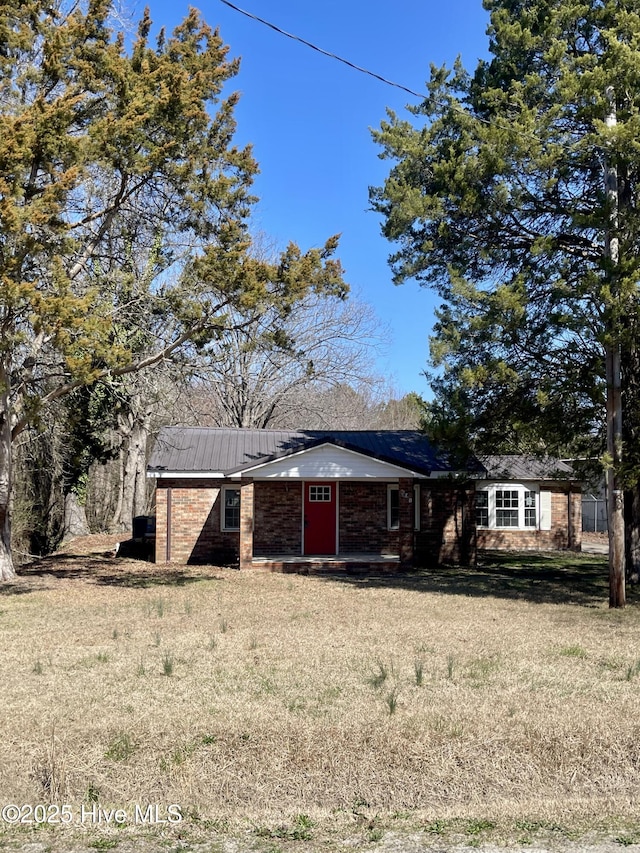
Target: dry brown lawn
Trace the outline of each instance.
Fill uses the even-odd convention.
[[[474,843],[488,837],[530,840],[540,830],[568,835],[601,826],[619,835],[621,844],[639,840],[640,762],[640,608],[633,603],[623,612],[609,612],[604,597],[605,560],[585,557],[504,559],[475,571],[448,570],[396,578],[328,577],[246,573],[211,566],[174,571],[138,561],[69,553],[30,566],[15,583],[0,587],[0,678],[2,686],[2,736],[0,740],[0,804],[70,804],[75,825],[94,808],[123,808],[129,832],[149,830],[132,826],[135,805],[179,805],[185,820],[169,828],[186,839],[206,832],[250,839],[256,850],[348,838],[374,843],[388,830],[419,829],[439,838],[453,832]]]

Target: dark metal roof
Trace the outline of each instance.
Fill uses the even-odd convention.
[[[530,454],[522,454],[520,455],[498,455],[480,456],[480,461],[487,471],[483,478],[497,480],[543,480],[576,479],[576,474],[571,465],[559,459],[548,457],[541,458]]]
[[[330,443],[424,474],[435,472],[448,473],[452,470],[445,457],[436,451],[425,436],[418,431],[307,431],[165,427],[160,430],[149,464],[149,472],[218,472],[226,475],[326,443]]]

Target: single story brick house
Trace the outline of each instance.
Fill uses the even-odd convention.
[[[570,468],[555,471],[553,480],[547,470],[515,467],[516,479],[505,477],[505,457],[492,457],[490,466],[474,461],[465,472],[456,471],[420,431],[305,431],[166,427],[160,430],[147,472],[156,482],[156,562],[177,564],[239,561],[240,569],[260,567],[296,571],[314,568],[374,567],[380,570],[443,562],[472,563],[478,548],[580,548],[579,526],[574,525],[574,491],[579,520],[581,486],[570,479]]]

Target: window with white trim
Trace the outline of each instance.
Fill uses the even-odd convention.
[[[389,485],[387,491],[387,525],[388,529],[393,530],[399,529],[399,487],[396,485]]]
[[[540,495],[538,487],[517,483],[501,484],[496,483],[483,486],[476,486],[475,503],[475,517],[477,527],[493,529],[537,529],[540,525]]]
[[[240,529],[240,489],[232,487],[223,487],[222,491],[221,526],[223,531],[235,531]]]
[[[331,485],[309,485],[309,502],[331,502],[332,498],[331,493]]]
[[[537,527],[537,521],[536,492],[532,491],[525,491],[524,496],[524,523],[525,527]]]
[[[496,527],[519,527],[519,494],[518,490],[514,489],[505,490],[501,489],[496,489],[495,494],[496,520]]]
[[[480,527],[489,527],[489,494],[487,490],[476,491],[475,498],[475,503],[476,525]]]

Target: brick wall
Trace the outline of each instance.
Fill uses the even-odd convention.
[[[340,552],[357,552],[377,554],[386,553],[398,553],[398,531],[388,531],[387,526],[387,483],[340,482],[339,491],[339,532]]]
[[[398,482],[398,505],[399,513],[398,548],[401,566],[408,568],[413,565],[415,548],[415,518],[413,478],[400,478]]]
[[[341,552],[386,553],[398,553],[398,531],[387,531],[387,483],[356,483],[340,482],[339,487],[339,547]],[[286,483],[256,482],[255,487],[255,509],[254,554],[258,556],[267,556],[272,554],[299,555],[301,551],[302,497],[302,483]]]
[[[168,562],[181,564],[194,563],[224,563],[236,560],[238,556],[239,532],[222,532],[221,527],[221,482],[209,480],[163,480],[157,480],[156,503],[156,563]],[[170,517],[170,530],[168,521]]]
[[[426,566],[443,562],[471,563],[475,558],[476,539],[472,489],[454,487],[449,483],[420,483],[420,531],[413,532],[413,480],[400,480],[400,488],[409,495],[402,508],[403,539],[398,531],[387,531],[387,483],[341,482],[339,489],[340,552],[382,553],[407,554],[415,547],[415,564]],[[221,480],[157,480],[156,505],[156,562],[167,561],[167,548],[171,563],[226,562],[239,559],[240,533],[221,531]],[[257,556],[301,554],[301,518],[302,484],[294,482],[243,482],[244,505],[242,515],[245,566],[251,553]],[[575,487],[568,496],[565,486],[547,483],[543,488],[552,492],[551,503],[552,527],[551,531],[477,530],[477,549],[545,550],[569,548],[579,550],[581,542],[581,494]],[[254,511],[253,524],[248,516],[249,488],[252,492]]]
[[[248,566],[249,556],[296,555],[301,554],[301,518],[302,484],[293,482],[238,482],[235,486],[242,487],[244,499],[241,514],[242,532],[221,532],[221,480],[158,480],[156,498],[156,562],[165,562],[169,545],[171,563],[220,563],[238,559],[241,549],[245,555],[244,564]],[[462,511],[454,492],[447,486],[421,487],[421,532],[413,535],[413,480],[401,480],[400,487],[410,497],[402,502],[403,550],[405,560],[415,545],[422,563],[457,560],[464,550],[461,546]],[[384,553],[399,554],[401,549],[400,530],[387,530],[387,483],[341,482],[339,488],[340,552]],[[248,488],[252,488],[254,509],[253,524],[247,514]],[[171,531],[168,537],[168,511],[170,505]]]
[[[473,490],[452,488],[450,484],[420,484],[420,530],[414,533],[413,480],[407,478],[399,481],[400,493],[407,498],[400,501],[402,530],[387,531],[387,483],[340,483],[340,550],[347,551],[377,553],[402,553],[404,563],[408,561],[410,552],[414,550],[414,563],[426,565],[444,562],[470,562],[474,560],[473,518]]]
[[[254,556],[267,556],[276,554],[289,555],[301,555],[302,542],[302,484],[298,482],[255,482],[254,505],[255,518],[254,525]]]

